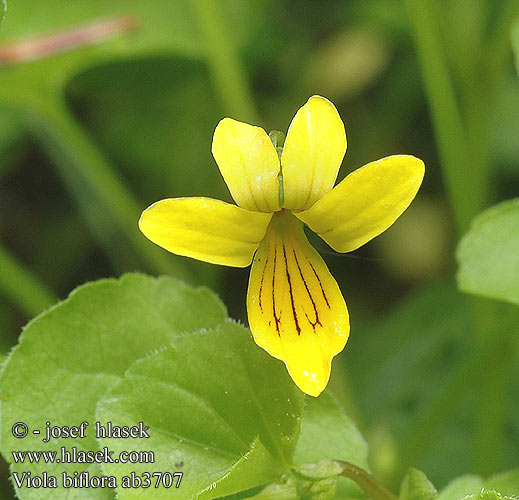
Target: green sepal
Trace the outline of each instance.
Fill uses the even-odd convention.
[[[412,468],[408,470],[408,471],[401,485],[399,500],[433,500],[438,494],[437,490],[422,471]]]
[[[325,459],[313,464],[305,464],[296,466],[292,468],[294,475],[299,478],[308,481],[319,481],[340,475],[343,469],[336,461],[329,459]]]

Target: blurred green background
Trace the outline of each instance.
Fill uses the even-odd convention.
[[[351,255],[336,255],[319,239],[309,234],[339,283],[351,311],[352,333],[344,353],[335,360],[331,384],[370,443],[372,470],[389,485],[395,485],[410,465],[424,469],[438,488],[464,472],[490,474],[519,464],[519,381],[517,337],[518,325],[511,306],[471,299],[456,290],[454,248],[474,217],[486,207],[519,194],[519,90],[510,34],[519,11],[517,0],[147,0],[11,1],[8,5],[0,36],[0,351],[9,352],[25,322],[83,282],[136,270],[153,274],[172,274],[190,283],[210,286],[223,298],[231,316],[246,323],[245,298],[249,270],[218,267],[171,255],[148,242],[136,229],[140,211],[161,198],[202,195],[232,201],[209,150],[217,121],[226,116],[276,130],[286,130],[296,110],[314,93],[334,101],[346,126],[349,147],[338,178],[368,162],[392,154],[412,154],[426,161],[426,178],[416,201],[390,230]],[[42,35],[50,35],[55,47],[44,49]],[[76,38],[69,50],[60,50],[73,33]]]

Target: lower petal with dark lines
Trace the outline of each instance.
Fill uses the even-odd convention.
[[[338,286],[321,257],[309,243],[303,231],[302,224],[289,212],[278,212],[271,221],[264,239],[255,255],[252,267],[247,297],[247,304],[249,324],[256,343],[275,357],[284,361],[292,378],[303,392],[317,397],[326,387],[330,375],[332,358],[344,348],[349,334],[349,318],[345,302]]]

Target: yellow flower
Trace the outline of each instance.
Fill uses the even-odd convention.
[[[424,175],[424,163],[415,157],[403,155],[391,156],[368,164],[352,173],[333,188],[346,148],[346,139],[344,126],[333,104],[323,97],[312,96],[291,122],[280,158],[264,129],[226,118],[219,123],[214,133],[212,153],[237,206],[207,198],[181,198],[160,200],[144,211],[139,222],[140,229],[150,240],[173,253],[216,264],[239,267],[249,266],[253,260],[247,296],[248,319],[255,342],[275,357],[284,361],[292,378],[302,391],[316,397],[326,388],[330,374],[332,358],[343,349],[349,335],[349,317],[345,302],[338,286],[322,259],[309,243],[303,231],[302,221],[338,252],[348,252],[356,249],[384,231],[401,215],[415,196]]]

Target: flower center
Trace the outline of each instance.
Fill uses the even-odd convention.
[[[274,131],[269,132],[269,136],[276,151],[278,155],[280,162],[280,170],[278,174],[279,188],[278,195],[278,199],[280,207],[282,207],[284,203],[283,178],[281,163],[281,159],[285,138],[285,134],[280,131],[272,130]]]

